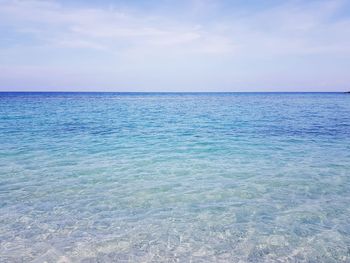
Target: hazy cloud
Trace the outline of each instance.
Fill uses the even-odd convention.
[[[226,1],[180,1],[172,7],[162,8],[150,8],[146,11],[136,5],[125,8],[106,4],[84,5],[69,5],[64,2],[51,0],[33,1],[0,0],[0,37],[3,41],[0,45],[0,65],[7,68],[7,74],[14,74],[18,68],[32,68],[32,74],[41,68],[50,68],[59,72],[72,72],[83,79],[92,73],[103,73],[110,88],[118,88],[121,83],[126,87],[139,85],[140,89],[164,90],[167,82],[173,82],[172,88],[199,90],[203,87],[210,90],[244,89],[260,83],[265,82],[261,87],[283,86],[283,80],[292,83],[294,78],[299,78],[296,85],[312,86],[312,78],[322,78],[314,81],[314,88],[326,86],[317,83],[331,83],[331,79],[336,77],[338,89],[350,80],[343,67],[348,65],[344,58],[350,58],[350,16],[341,11],[348,7],[346,1],[285,1],[281,4],[265,6],[257,8],[248,4],[233,4]],[[10,81],[7,75],[7,86],[21,86],[14,80]],[[139,82],[130,81],[129,75],[139,75]],[[57,88],[62,83],[55,73],[52,82],[57,81]],[[80,80],[81,87],[92,81]],[[280,73],[279,81],[269,79]],[[30,86],[35,86],[35,79],[31,79]],[[160,0],[158,7],[166,4]],[[0,72],[0,80],[6,77]],[[74,79],[74,85],[80,82]]]

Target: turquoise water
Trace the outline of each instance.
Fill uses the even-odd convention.
[[[350,262],[350,95],[338,93],[309,93],[305,94],[271,93],[176,94],[60,93],[1,93],[0,101],[0,262],[251,262]]]

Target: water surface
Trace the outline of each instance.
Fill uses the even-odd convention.
[[[56,93],[0,93],[0,262],[171,262],[350,262],[350,95],[338,93],[232,93],[210,94]]]

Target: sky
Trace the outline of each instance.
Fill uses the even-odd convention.
[[[0,91],[171,91],[207,92],[248,91],[341,91],[350,90],[350,0],[263,0],[110,0],[0,0]]]

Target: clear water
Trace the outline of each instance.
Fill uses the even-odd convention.
[[[0,101],[0,262],[240,262],[350,262],[350,95],[338,93],[320,94],[137,94],[1,93]]]

